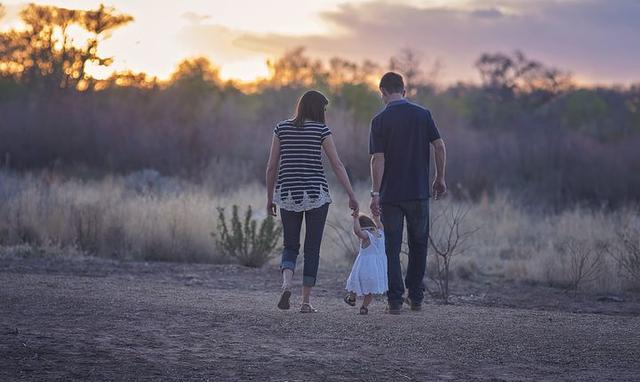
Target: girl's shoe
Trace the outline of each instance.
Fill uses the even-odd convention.
[[[319,311],[313,307],[310,303],[302,303],[300,310],[301,313],[316,313]]]
[[[360,309],[359,314],[362,315],[367,315],[368,313],[368,308],[363,306]]]
[[[290,309],[290,303],[291,291],[288,289],[283,289],[280,299],[277,305],[278,308],[282,310],[286,310]]]
[[[347,294],[344,298],[344,302],[349,305],[353,307],[356,306],[356,300],[355,296],[351,295],[352,294]]]

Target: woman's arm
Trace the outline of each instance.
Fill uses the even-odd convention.
[[[354,211],[358,211],[359,207],[351,184],[348,177],[345,167],[340,159],[332,136],[330,135],[322,141],[322,146],[328,158],[332,168],[338,179],[349,197],[349,207]]]
[[[276,175],[278,170],[280,154],[280,143],[279,139],[274,134],[272,140],[269,157],[266,170],[267,203],[267,211],[269,215],[276,216],[276,206],[273,202],[273,196],[275,184]]]

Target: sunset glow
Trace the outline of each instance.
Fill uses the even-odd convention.
[[[132,70],[167,79],[181,59],[205,55],[218,67],[222,78],[249,81],[268,75],[266,61],[298,46],[306,46],[309,56],[326,59],[337,56],[357,62],[368,59],[384,64],[403,47],[417,51],[426,68],[437,61],[442,65],[438,79],[445,82],[478,80],[472,62],[483,52],[523,50],[530,56],[572,72],[583,83],[611,82],[629,83],[640,79],[640,68],[635,64],[640,31],[629,23],[634,14],[640,14],[637,3],[622,0],[620,9],[609,7],[606,22],[598,16],[597,2],[554,1],[544,0],[537,2],[506,0],[411,0],[399,1],[353,0],[325,0],[321,2],[303,2],[292,0],[280,0],[267,3],[255,0],[154,2],[142,0],[113,0],[105,4],[134,17],[133,22],[115,31],[110,39],[101,44],[101,54],[115,58],[110,68],[93,68],[90,73],[101,79],[116,71]],[[8,12],[0,22],[0,30],[20,27],[18,12],[26,3],[22,1],[4,0]],[[102,1],[47,0],[35,2],[70,8],[88,9],[97,7]],[[607,38],[616,36],[617,44],[607,44]],[[616,24],[610,20],[621,19]]]

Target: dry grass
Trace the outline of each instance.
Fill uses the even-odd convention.
[[[217,226],[216,208],[237,204],[242,208],[252,204],[258,218],[264,218],[264,188],[256,184],[221,193],[212,188],[164,177],[151,170],[124,177],[110,177],[96,182],[57,178],[53,176],[0,173],[0,245],[6,249],[28,246],[94,254],[100,256],[128,259],[215,262],[231,261],[218,255],[211,233]],[[463,229],[478,229],[468,243],[468,250],[455,258],[451,265],[452,277],[469,278],[496,276],[508,279],[605,292],[622,290],[630,287],[632,282],[607,248],[618,247],[620,234],[630,228],[638,230],[640,219],[633,208],[614,211],[582,209],[578,208],[551,215],[523,210],[506,196],[473,204],[448,200],[431,202],[431,210],[433,215],[451,203],[469,209]],[[348,268],[353,258],[352,236],[344,235],[341,239],[339,230],[327,227],[322,250],[322,267]],[[351,226],[345,197],[335,189],[329,219],[333,226]],[[367,210],[368,200],[364,184],[361,189],[363,211]],[[570,251],[566,243],[572,243]]]

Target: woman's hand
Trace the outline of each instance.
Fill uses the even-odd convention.
[[[277,216],[277,207],[276,205],[272,200],[268,199],[267,202],[267,214],[271,216]]]
[[[349,207],[353,212],[355,214],[359,213],[359,206],[358,202],[355,197],[356,196],[349,196]]]

